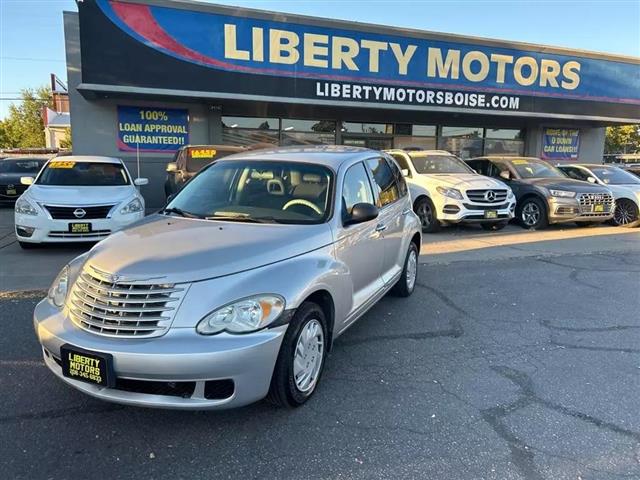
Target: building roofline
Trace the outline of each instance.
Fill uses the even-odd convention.
[[[388,34],[425,39],[451,41],[461,43],[467,43],[526,51],[532,51],[579,57],[590,58],[634,64],[640,64],[640,57],[631,56],[563,47],[473,36],[446,33],[410,28],[336,19],[323,18],[297,14],[267,11],[258,9],[212,4],[196,0],[119,0],[124,2],[213,13],[219,13],[233,16],[254,18],[284,22],[297,22],[318,26],[325,26],[338,27],[365,32]]]

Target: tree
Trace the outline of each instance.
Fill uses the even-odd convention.
[[[9,114],[7,118],[0,123],[0,148],[25,148],[44,147],[45,143],[44,126],[42,114],[44,108],[51,105],[52,97],[51,90],[47,87],[41,87],[35,90],[31,89],[23,89],[21,92],[22,101],[18,104],[13,104],[9,106]]]
[[[60,148],[65,149],[72,149],[72,140],[71,133],[70,129],[67,129],[65,136],[60,142]]]
[[[605,152],[610,154],[619,153],[632,153],[640,151],[640,125],[626,125],[622,126],[617,126],[607,127],[605,141]]]

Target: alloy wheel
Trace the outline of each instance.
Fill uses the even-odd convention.
[[[541,214],[540,209],[536,203],[532,202],[528,202],[522,209],[521,217],[524,224],[530,227],[535,225],[539,222]]]
[[[322,326],[319,320],[315,319],[311,319],[301,330],[297,341],[294,356],[293,368],[294,378],[296,386],[300,392],[305,393],[312,391],[317,381],[322,365],[324,353],[324,334]]]
[[[416,251],[412,249],[409,253],[409,256],[407,260],[406,275],[406,280],[407,288],[410,292],[414,288],[417,276],[417,255]]]
[[[421,221],[422,228],[429,228],[433,221],[433,213],[431,207],[427,201],[423,201],[418,204],[416,209],[416,213],[419,217]]]
[[[634,207],[630,202],[623,201],[616,205],[614,213],[614,222],[618,225],[627,225],[637,220]]]

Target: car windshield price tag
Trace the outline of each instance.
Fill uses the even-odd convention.
[[[54,169],[72,169],[75,165],[76,161],[53,161],[49,163],[48,167]]]

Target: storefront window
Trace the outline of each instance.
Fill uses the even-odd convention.
[[[344,122],[342,124],[342,132],[346,133],[359,134],[393,134],[393,124],[367,123]]]
[[[438,148],[448,151],[464,159],[471,158],[482,155],[483,151],[483,129],[476,127],[450,127],[444,126],[442,129],[442,135],[438,140]]]
[[[279,145],[279,119],[275,118],[251,117],[238,117],[222,116],[223,132],[222,138],[223,144],[230,145],[239,145],[244,146],[265,144],[266,145]]]
[[[336,124],[334,121],[320,120],[310,120],[282,119],[281,145],[285,146],[292,145],[310,145],[335,144],[335,132]]]
[[[490,155],[520,156],[524,155],[524,130],[516,129],[486,129],[485,132],[486,137],[484,147],[484,155]]]
[[[406,136],[400,136],[396,135],[394,138],[394,148],[400,149],[413,150],[431,150],[436,148],[436,137]]]

